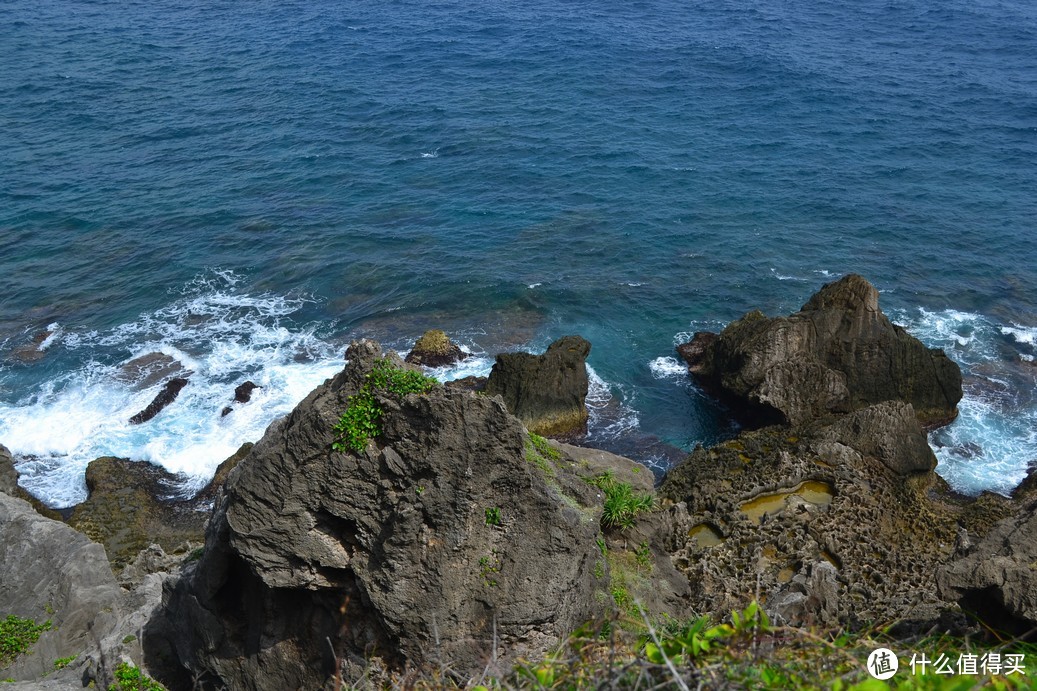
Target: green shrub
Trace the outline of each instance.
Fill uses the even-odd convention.
[[[166,691],[162,685],[141,672],[141,670],[122,661],[115,669],[114,674],[115,682],[108,687],[108,691]]]
[[[57,671],[66,667],[76,659],[76,654],[71,656],[57,659],[54,663],[54,667]]]
[[[650,493],[634,494],[631,485],[617,481],[612,472],[608,471],[588,481],[606,494],[601,521],[602,527],[606,529],[620,528],[625,529],[632,526],[637,515],[651,510],[654,505],[654,498]]]
[[[381,435],[381,417],[383,412],[375,398],[376,393],[386,393],[398,396],[403,396],[412,393],[426,393],[439,383],[434,379],[416,371],[399,369],[393,366],[390,360],[384,358],[377,361],[358,392],[348,398],[346,409],[333,429],[337,436],[332,445],[333,450],[343,452],[351,450],[358,453],[363,451],[369,440]]]
[[[20,618],[9,614],[5,619],[0,620],[0,668],[7,667],[20,655],[28,651],[31,646],[35,644],[41,634],[51,628],[51,620],[38,625],[33,620]]]
[[[500,526],[502,523],[502,518],[501,509],[498,507],[485,508],[485,521],[486,525],[495,526]]]

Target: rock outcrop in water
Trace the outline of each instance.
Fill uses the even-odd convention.
[[[759,312],[752,312],[726,327],[721,334],[696,334],[694,340],[678,348],[692,372],[706,387],[725,399],[753,425],[774,423],[801,424],[828,414],[851,412],[883,401],[898,400],[911,404],[920,421],[927,426],[945,425],[957,415],[956,406],[962,395],[961,369],[939,349],[929,349],[897,325],[893,325],[878,307],[878,291],[862,277],[852,274],[823,287],[797,313],[787,317],[768,318]]]
[[[585,403],[589,387],[589,380],[586,369],[586,360],[592,345],[580,336],[565,336],[552,343],[544,354],[538,356],[523,352],[498,354],[485,387],[486,395],[500,395],[511,413],[520,419],[531,432],[549,436],[560,436],[585,431],[589,414]]]
[[[321,688],[341,662],[348,676],[357,674],[372,657],[392,669],[440,660],[461,677],[483,668],[493,656],[502,661],[542,654],[575,628],[603,612],[593,593],[606,583],[596,542],[600,504],[593,487],[556,470],[549,473],[527,460],[526,437],[521,425],[496,398],[440,387],[426,394],[376,394],[382,433],[360,452],[332,452],[333,428],[382,355],[377,344],[364,340],[349,347],[347,369],[311,393],[289,416],[272,424],[262,439],[230,475],[209,525],[204,556],[169,596],[169,642],[186,668],[220,687],[261,689]]]
[[[174,401],[178,396],[180,392],[189,382],[186,378],[178,377],[169,380],[164,384],[162,389],[145,409],[133,415],[129,420],[129,424],[141,424],[150,420]]]
[[[418,339],[413,348],[407,355],[406,363],[430,367],[439,367],[453,364],[465,359],[468,355],[458,346],[449,340],[445,332],[438,330],[428,330]]]

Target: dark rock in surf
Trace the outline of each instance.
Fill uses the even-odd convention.
[[[177,398],[180,392],[188,383],[187,378],[174,378],[166,382],[162,390],[145,409],[134,415],[129,420],[129,424],[139,424],[149,421]]]
[[[260,386],[250,381],[246,381],[235,388],[235,392],[234,401],[238,403],[247,403],[251,401],[252,392]],[[224,417],[234,410],[231,406],[225,406],[221,412],[221,417]]]
[[[235,393],[234,400],[238,403],[248,403],[251,399],[252,393],[255,389],[260,388],[258,385],[250,381],[246,381],[235,388]]]
[[[960,368],[939,349],[929,349],[899,326],[893,325],[878,307],[878,291],[861,276],[851,274],[822,288],[797,313],[787,317],[768,318],[756,310],[729,325],[718,335],[697,334],[693,340],[678,349],[699,381],[728,402],[753,426],[775,423],[798,425],[831,413],[845,413],[890,399],[911,403],[920,422],[929,428],[953,421],[963,392]]]
[[[531,432],[547,436],[561,436],[585,431],[589,413],[585,402],[589,387],[589,379],[586,369],[586,360],[592,345],[580,336],[565,336],[552,343],[544,354],[538,356],[523,352],[498,354],[484,391],[487,396],[500,395],[511,413],[520,419]]]
[[[419,338],[414,347],[408,354],[405,359],[407,363],[429,367],[439,367],[453,364],[467,358],[468,354],[463,351],[447,337],[446,333],[440,330],[428,330]]]

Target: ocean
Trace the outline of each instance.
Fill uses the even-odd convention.
[[[931,435],[941,474],[961,492],[1010,492],[1037,457],[1037,5],[1027,0],[863,0],[857,3],[757,0],[481,3],[185,0],[175,3],[97,0],[7,0],[0,5],[0,345],[0,441],[15,453],[22,484],[51,506],[68,506],[85,498],[84,468],[96,456],[113,455],[157,463],[184,476],[184,493],[200,488],[221,461],[337,371],[349,341],[365,335],[405,352],[426,328],[442,328],[473,355],[459,367],[435,373],[442,379],[488,372],[497,351],[542,348],[561,335],[578,332],[593,342],[590,443],[623,452],[660,472],[697,444],[713,444],[736,431],[726,414],[689,380],[673,349],[696,330],[716,330],[752,308],[774,315],[796,311],[822,284],[854,271],[877,285],[885,313],[929,345],[942,347],[964,368],[966,393],[957,422]],[[191,375],[178,400],[148,424],[128,425],[161,386],[125,364],[153,352]],[[260,385],[251,402],[219,416],[245,379]]]

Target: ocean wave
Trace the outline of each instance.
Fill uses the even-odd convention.
[[[686,365],[682,363],[674,357],[668,356],[655,358],[655,359],[649,362],[648,367],[655,378],[662,379],[677,377],[686,377],[688,373],[688,369]]]
[[[893,319],[928,346],[941,348],[962,367],[964,396],[959,405],[959,417],[949,425],[931,433],[929,437],[938,461],[937,472],[955,489],[967,494],[992,491],[1007,495],[1025,476],[1037,459],[1037,369],[1026,359],[1037,329],[1003,325],[980,314],[952,309],[930,310],[921,309],[892,312]]]
[[[22,485],[50,506],[69,506],[85,499],[84,471],[90,460],[108,455],[152,462],[182,476],[184,495],[198,491],[212,476],[216,467],[246,441],[258,440],[272,420],[291,411],[313,388],[342,368],[339,349],[317,337],[314,325],[300,327],[286,319],[308,301],[304,298],[236,292],[239,276],[218,271],[194,282],[171,304],[106,331],[66,332],[57,337],[64,348],[79,356],[83,364],[46,381],[19,402],[0,404],[0,438],[15,453]],[[146,424],[130,425],[129,418],[149,404],[169,376],[186,376],[189,382],[175,402]],[[233,404],[234,388],[248,379],[259,385],[248,404]],[[168,368],[150,381],[135,368],[142,357]],[[227,405],[234,409],[231,414],[220,416]]]

